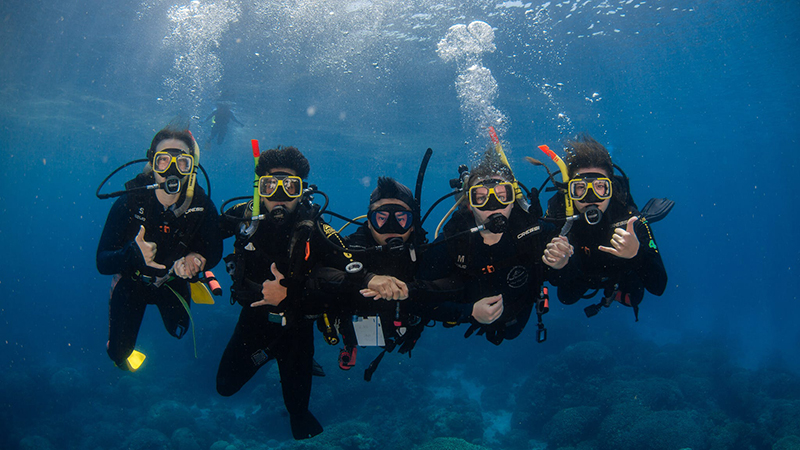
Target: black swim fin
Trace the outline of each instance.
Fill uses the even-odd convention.
[[[323,377],[327,376],[326,375],[323,368],[316,360],[312,358],[312,376]]]
[[[675,202],[666,198],[651,198],[640,211],[643,216],[651,223],[657,222],[665,218],[675,205]]]
[[[321,425],[313,415],[307,410],[301,413],[290,414],[290,422],[293,436],[295,440],[299,440],[308,439],[322,433],[323,429]]]

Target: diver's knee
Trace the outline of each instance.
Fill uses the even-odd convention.
[[[216,390],[221,396],[228,397],[233,395],[239,391],[244,384],[240,382],[234,377],[230,377],[230,373],[226,374],[224,373],[222,367],[218,371],[216,378]]]
[[[217,378],[216,389],[218,394],[224,397],[229,397],[233,395],[239,391],[240,387],[226,381],[226,380]]]
[[[124,365],[127,359],[133,352],[133,348],[126,349],[121,347],[117,345],[112,345],[111,341],[107,341],[107,353],[110,359],[118,366]]]

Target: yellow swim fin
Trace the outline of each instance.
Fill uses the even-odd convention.
[[[134,372],[139,369],[146,357],[145,354],[135,350],[134,349],[132,353],[127,359],[127,364],[130,371]]]
[[[190,291],[191,297],[193,302],[197,304],[207,304],[212,305],[215,303],[211,293],[206,286],[204,282],[200,281],[190,283]]]

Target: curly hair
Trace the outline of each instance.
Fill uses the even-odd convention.
[[[255,169],[257,176],[265,176],[270,169],[281,167],[291,169],[301,178],[305,180],[310,172],[310,166],[308,161],[302,153],[296,148],[291,146],[287,147],[278,146],[277,148],[267,150],[261,153]]]

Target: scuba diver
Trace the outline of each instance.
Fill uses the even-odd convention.
[[[215,138],[218,145],[223,143],[227,133],[229,123],[232,121],[240,126],[245,126],[236,117],[232,110],[233,102],[229,101],[218,101],[216,109],[201,123],[206,123],[211,120],[212,122],[212,126],[211,133],[207,141],[210,144]]]
[[[344,240],[346,246],[342,250],[353,253],[358,265],[342,270],[335,267],[322,267],[310,276],[309,289],[321,296],[337,296],[322,318],[318,319],[318,327],[329,344],[337,345],[341,334],[344,347],[339,354],[339,368],[348,370],[355,366],[357,346],[380,346],[384,350],[365,370],[365,380],[369,382],[385,353],[398,348],[401,354],[410,353],[426,325],[413,308],[420,285],[413,283],[419,262],[415,248],[419,247],[424,236],[419,224],[419,203],[409,188],[390,177],[379,177],[377,186],[371,193],[366,222]]]
[[[567,193],[557,194],[549,200],[546,218],[566,221],[561,233],[568,236],[576,250],[565,269],[552,274],[550,281],[557,289],[557,296],[562,303],[571,305],[583,298],[591,298],[603,289],[603,299],[598,303],[585,308],[586,317],[594,316],[603,307],[608,307],[615,301],[632,308],[637,322],[639,306],[643,298],[645,289],[656,296],[662,295],[666,287],[667,276],[658,247],[649,224],[663,218],[675,203],[667,199],[651,199],[641,212],[637,208],[630,193],[627,176],[614,175],[614,166],[607,150],[591,136],[582,135],[566,144],[566,164],[544,146],[540,147],[558,163],[562,170],[563,183],[557,183],[550,177],[555,185]],[[577,214],[573,215],[573,203]],[[528,158],[534,164],[539,162]]]
[[[109,303],[109,339],[107,345],[108,355],[120,369],[136,371],[146,357],[134,349],[146,306],[157,305],[167,332],[180,340],[187,331],[191,321],[188,299],[197,297],[189,283],[204,271],[213,268],[221,259],[222,243],[218,229],[218,215],[214,204],[201,187],[196,185],[196,173],[199,163],[199,148],[190,131],[167,127],[155,134],[147,153],[145,170],[126,184],[126,190],[106,195],[99,195],[100,188],[118,169],[106,178],[98,190],[98,198],[119,197],[111,208],[98,245],[96,262],[99,272],[104,275],[115,275]]]
[[[494,132],[490,129],[495,146],[471,172],[461,167],[459,180],[453,180],[451,186],[459,188],[463,195],[453,208],[458,208],[444,227],[443,234],[433,244],[444,240],[444,244],[431,248],[426,252],[421,277],[426,280],[450,279],[454,286],[462,286],[464,294],[460,302],[441,302],[429,304],[429,312],[426,316],[453,326],[463,323],[471,323],[464,337],[468,337],[475,331],[496,345],[519,336],[528,321],[534,305],[539,319],[537,341],[542,342],[546,339],[546,331],[541,319],[547,311],[547,291],[543,286],[548,268],[561,269],[568,261],[572,248],[565,237],[556,236],[548,241],[549,236],[557,234],[551,225],[540,222],[541,211],[537,195],[531,195],[532,205],[526,201],[504,155]]]
[[[327,238],[338,239],[338,235],[327,225],[320,226],[325,234],[319,232],[320,207],[312,203],[309,195],[314,189],[307,190],[305,181],[310,171],[309,163],[302,153],[294,147],[280,147],[260,153],[257,141],[253,141],[256,180],[253,200],[235,205],[223,213],[223,237],[235,236],[234,253],[224,257],[232,280],[231,303],[238,302],[242,307],[237,324],[221,358],[216,379],[216,387],[219,394],[229,396],[235,394],[271,359],[277,360],[285,406],[289,414],[293,437],[298,440],[312,437],[322,432],[323,428],[308,408],[312,381],[312,372],[322,370],[313,360],[313,314],[325,308],[311,304],[304,296],[304,285],[309,273],[315,265],[324,263],[333,267],[344,267],[349,261],[324,242]]]

